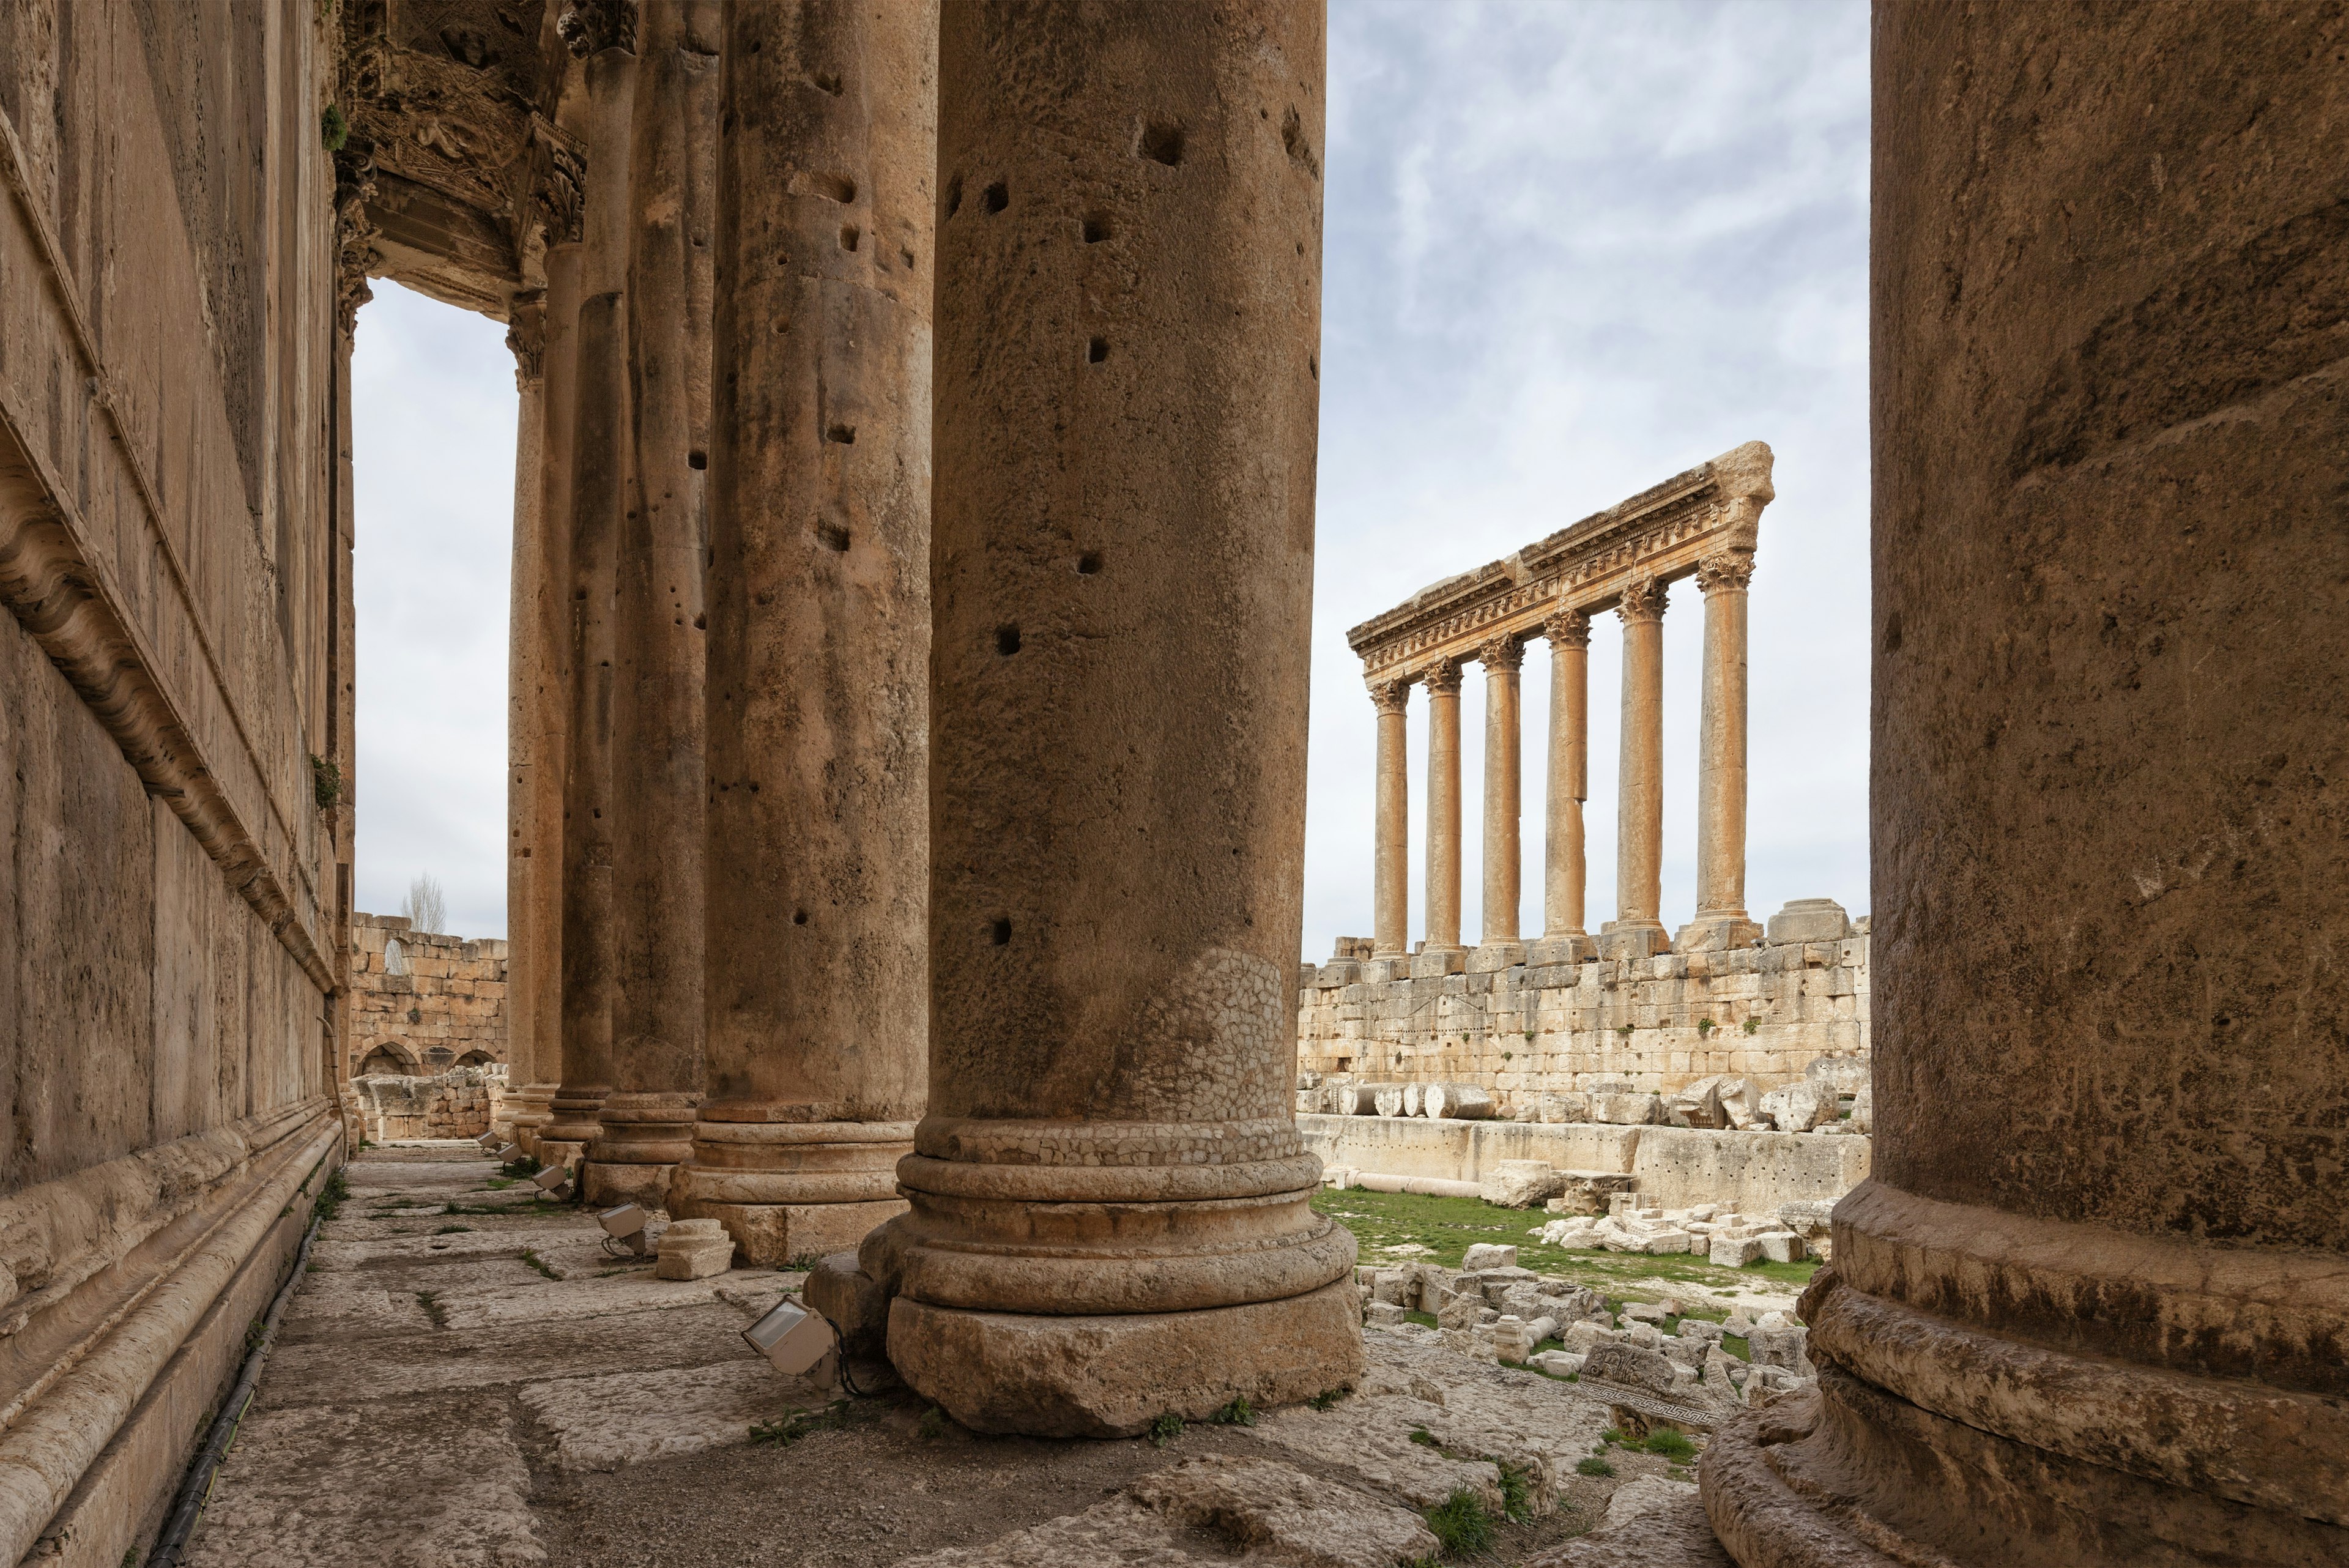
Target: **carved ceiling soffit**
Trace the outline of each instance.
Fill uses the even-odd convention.
[[[636,43],[637,9],[635,0],[570,0],[563,8],[558,23],[560,34],[574,57],[584,59],[605,49],[616,48],[634,52]]]
[[[1562,610],[1587,615],[1607,607],[1638,579],[1653,578],[1659,586],[1692,574],[1704,559],[1732,552],[1753,553],[1762,508],[1773,498],[1770,450],[1752,441],[1518,551],[1516,555],[1437,585],[1350,631],[1350,644],[1363,661],[1366,680],[1410,679],[1433,659],[1465,660],[1495,636],[1536,637]]]

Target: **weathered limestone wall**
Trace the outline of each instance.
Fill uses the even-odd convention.
[[[1871,1140],[1861,1136],[1538,1123],[1307,1115],[1296,1118],[1309,1147],[1330,1168],[1477,1183],[1498,1170],[1503,1160],[1540,1160],[1560,1170],[1624,1174],[1634,1178],[1630,1189],[1668,1209],[1718,1202],[1743,1211],[1771,1212],[1786,1201],[1833,1201],[1868,1178]]]
[[[469,1067],[427,1077],[388,1074],[361,1075],[349,1084],[349,1101],[361,1137],[378,1144],[393,1139],[475,1137],[489,1128],[503,1098],[504,1080],[496,1070]]]
[[[20,2],[0,8],[0,1329],[11,1349],[0,1374],[0,1559],[114,1564],[150,1538],[202,1419],[241,1354],[245,1325],[276,1286],[340,1143],[331,1106],[334,984],[342,961],[337,807],[352,759],[333,694],[346,687],[335,446],[342,365],[334,314],[333,170],[319,132],[334,55],[310,8]]]
[[[1868,1057],[1868,919],[1849,920],[1826,900],[1805,900],[1771,919],[1769,939],[1753,947],[1552,966],[1523,965],[1490,971],[1400,979],[1410,962],[1343,957],[1301,971],[1298,1017],[1299,1068],[1322,1084],[1475,1084],[1494,1092],[1501,1116],[1543,1120],[1542,1096],[1616,1081],[1666,1093],[1712,1075],[1736,1075],[1762,1090],[1799,1080],[1821,1056]]]
[[[412,931],[407,918],[357,913],[352,919],[349,950],[352,1029],[349,1059],[351,1075],[440,1075],[453,1067],[507,1064],[508,942],[495,939],[469,940],[444,934]],[[396,967],[389,957],[395,941],[400,955]]]

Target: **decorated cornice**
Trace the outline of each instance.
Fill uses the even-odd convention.
[[[1761,513],[1775,495],[1771,482],[1773,455],[1765,443],[1744,444],[1498,560],[1423,590],[1402,604],[1352,628],[1348,641],[1363,663],[1366,680],[1417,680],[1434,663],[1475,659],[1479,648],[1498,638],[1543,637],[1547,622],[1563,611],[1585,616],[1614,607],[1629,585],[1645,578],[1661,585],[1692,575],[1703,561],[1730,550],[1752,556]]]

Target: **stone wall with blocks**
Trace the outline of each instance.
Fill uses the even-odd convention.
[[[1478,968],[1484,950],[1382,961],[1358,958],[1360,939],[1340,939],[1338,959],[1300,971],[1298,1019],[1299,1109],[1327,1109],[1332,1091],[1351,1085],[1463,1084],[1488,1089],[1499,1118],[1533,1121],[1578,1118],[1578,1109],[1555,1098],[1614,1086],[1664,1095],[1715,1075],[1744,1077],[1759,1092],[1799,1081],[1822,1058],[1850,1058],[1861,1081],[1868,1052],[1868,921],[1823,898],[1792,903],[1770,920],[1766,937],[1751,947],[1578,963]]]
[[[1673,1209],[1705,1203],[1724,1204],[1741,1211],[1771,1212],[1789,1201],[1833,1201],[1868,1178],[1872,1141],[1864,1136],[1490,1121],[1464,1121],[1308,1114],[1296,1118],[1309,1148],[1320,1156],[1329,1173],[1357,1171],[1490,1184],[1506,1161],[1542,1161],[1561,1172],[1625,1175],[1641,1204]]]
[[[355,913],[350,932],[351,1030],[350,1069],[353,1078],[390,1075],[438,1076],[456,1068],[502,1065],[508,1061],[507,1008],[509,950],[506,940],[413,931],[406,918]],[[394,1133],[394,1137],[428,1136],[420,1133]]]

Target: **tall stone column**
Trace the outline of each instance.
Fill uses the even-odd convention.
[[[573,53],[586,62],[586,161],[571,493],[569,711],[565,753],[563,937],[563,1075],[547,1125],[539,1133],[543,1163],[574,1163],[601,1131],[599,1110],[610,1090],[614,992],[612,702],[615,656],[616,557],[623,514],[628,503],[627,463],[631,444],[626,303],[632,103],[638,60],[634,53],[636,14],[632,0],[594,0],[565,12],[562,28]]]
[[[1201,1417],[1238,1397],[1277,1404],[1348,1383],[1362,1365],[1352,1238],[1309,1208],[1320,1171],[1292,1123],[1290,996],[1299,936],[1315,445],[1324,36],[1319,5],[1261,0],[1183,14],[1066,0],[947,0],[941,16],[939,268],[933,806],[931,1106],[898,1176],[915,1208],[865,1243],[865,1267],[893,1294],[887,1349],[906,1381],[971,1428],[1045,1435],[1135,1434],[1164,1412]]]
[[[1522,744],[1519,700],[1523,644],[1514,638],[1499,638],[1483,646],[1478,652],[1486,695],[1484,777],[1482,921],[1479,964],[1496,969],[1522,961],[1524,951],[1518,942],[1522,865],[1521,837]]]
[[[1698,883],[1696,919],[1681,929],[1674,947],[1682,951],[1745,947],[1762,935],[1762,927],[1748,917],[1744,905],[1747,785],[1747,612],[1754,558],[1751,553],[1729,550],[1701,562],[1696,577],[1706,599],[1698,788]]]
[[[1429,704],[1425,918],[1427,933],[1419,961],[1423,961],[1430,974],[1454,972],[1462,967],[1462,830],[1460,701],[1463,670],[1458,663],[1446,661],[1429,668],[1423,676]]]
[[[564,809],[569,711],[568,685],[572,606],[569,561],[584,205],[584,171],[566,148],[550,138],[539,143],[535,198],[546,239],[543,414],[533,566],[523,578],[518,554],[512,639],[519,650],[517,675],[528,682],[517,698],[516,721],[525,727],[530,756],[527,773],[517,772],[511,787],[526,794],[527,836],[518,852],[531,867],[524,908],[510,909],[510,920],[527,927],[539,961],[518,970],[509,984],[510,1001],[527,987],[527,1038],[512,1032],[512,1137],[534,1158],[562,1078]]]
[[[1585,928],[1587,868],[1583,805],[1588,797],[1588,617],[1562,607],[1544,623],[1551,651],[1551,700],[1547,759],[1544,935],[1528,961],[1577,964],[1595,951]]]
[[[771,1264],[853,1248],[874,1225],[904,1209],[893,1173],[924,1105],[926,988],[931,301],[935,198],[936,8],[918,0],[744,0],[728,8],[719,161],[708,716],[707,1097],[675,1187],[677,1212],[724,1222],[748,1262]]]
[[[515,355],[518,413],[510,583],[507,809],[508,959],[505,1001],[507,1089],[497,1104],[491,1129],[511,1137],[518,1103],[515,1091],[534,1082],[539,981],[550,950],[536,923],[536,847],[541,836],[535,817],[535,774],[542,740],[533,701],[541,680],[537,662],[543,653],[534,636],[536,596],[543,566],[543,453],[546,421],[544,389],[545,297],[541,292],[516,296],[509,318],[508,348]]]
[[[1377,713],[1377,747],[1375,784],[1374,916],[1373,958],[1402,961],[1408,954],[1408,804],[1407,710],[1410,684],[1402,680],[1374,682],[1371,689]]]
[[[2124,9],[1880,6],[1875,22],[1871,313],[1873,470],[1871,811],[1875,940],[1873,1177],[1836,1206],[1833,1261],[1803,1301],[1819,1389],[1723,1428],[1704,1456],[1704,1502],[1741,1563],[1948,1562],[2044,1568],[2349,1563],[2349,1027],[2342,737],[2349,729],[2349,622],[2341,613],[2349,422],[2340,368],[2349,174],[2338,137],[2349,116],[2340,20],[2312,10],[2157,0]],[[2027,96],[1979,90],[2060,58]]]
[[[666,1209],[670,1174],[690,1153],[701,1079],[705,757],[703,753],[704,555],[693,439],[691,339],[710,328],[691,315],[693,253],[687,229],[693,120],[688,57],[705,55],[715,39],[688,39],[688,0],[643,0],[631,130],[626,333],[634,446],[616,566],[613,711],[614,967],[611,1090],[597,1113],[602,1135],[587,1148],[582,1189],[592,1203],[633,1200]]]
[[[1618,917],[1602,927],[1600,949],[1609,958],[1642,958],[1667,948],[1670,940],[1660,920],[1662,798],[1662,643],[1661,624],[1666,603],[1666,586],[1652,578],[1640,578],[1623,589],[1618,609],[1623,630],[1618,847]]]

